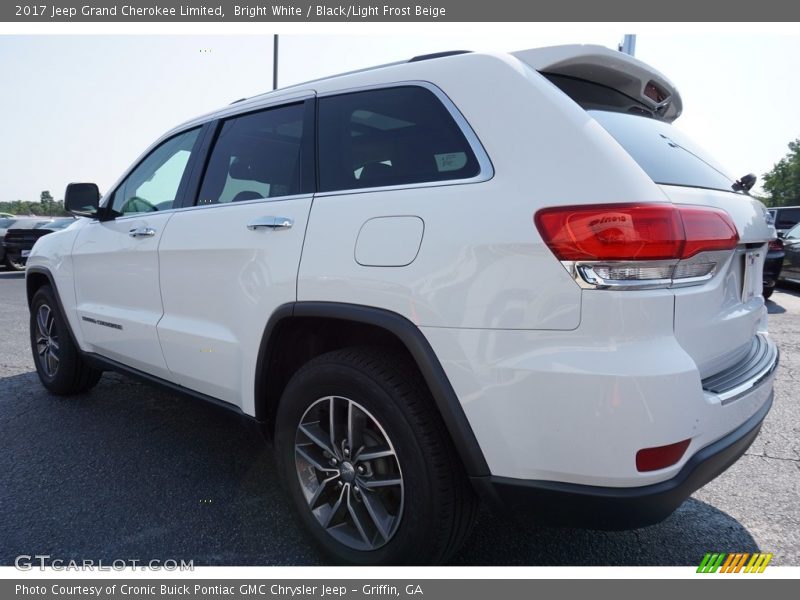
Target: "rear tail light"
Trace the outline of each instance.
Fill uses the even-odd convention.
[[[643,449],[636,452],[636,467],[639,472],[644,472],[653,471],[669,467],[677,463],[683,456],[690,443],[690,438],[676,443],[664,446]]]
[[[783,250],[783,245],[781,241],[782,240],[776,239],[770,241],[768,247],[768,251],[778,251]]]
[[[547,208],[537,212],[534,219],[543,240],[565,267],[593,287],[641,288],[691,284],[710,278],[723,256],[736,247],[739,239],[735,225],[725,211],[709,207],[691,206],[676,206],[669,204],[614,204]]]

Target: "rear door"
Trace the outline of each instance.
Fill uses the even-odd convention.
[[[279,305],[296,300],[296,279],[314,187],[314,95],[307,92],[279,104],[219,121],[197,194],[190,207],[177,212],[170,221],[159,247],[160,277],[164,315],[157,328],[167,365],[179,384],[212,397],[241,406],[245,412],[253,412],[253,375],[258,351],[267,320]]]
[[[108,204],[109,219],[90,223],[78,233],[72,254],[77,309],[84,338],[95,352],[150,374],[171,380],[159,343],[156,327],[163,313],[159,284],[159,270],[158,247],[175,206],[179,203],[188,183],[191,160],[200,139],[200,128],[195,128],[172,137],[155,148],[133,169],[111,195]]]

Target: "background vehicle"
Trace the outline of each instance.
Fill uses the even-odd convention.
[[[280,472],[300,521],[320,547],[340,563],[381,564],[445,561],[468,535],[480,493],[516,516],[606,528],[640,527],[664,519],[691,493],[733,463],[751,445],[770,406],[778,349],[768,335],[761,276],[768,243],[775,235],[763,204],[738,189],[721,167],[671,124],[682,112],[682,100],[670,80],[637,59],[598,46],[567,46],[506,54],[440,54],[303,84],[235,103],[171,130],[146,151],[101,200],[95,184],[70,184],[65,195],[65,207],[85,220],[36,241],[26,269],[32,351],[41,382],[57,395],[85,392],[97,382],[103,369],[121,370],[253,417],[273,439]]]
[[[769,242],[767,254],[765,259],[763,273],[762,277],[763,281],[763,290],[762,294],[765,299],[770,298],[781,275],[781,272],[785,257],[784,246],[784,241],[780,239],[776,239]]]
[[[34,219],[13,223],[11,228],[7,229],[3,240],[4,254],[4,260],[8,269],[19,271],[24,271],[28,256],[36,241],[43,236],[67,227],[76,221],[73,217],[67,217],[48,220]]]
[[[800,222],[800,206],[787,206],[785,207],[778,207],[770,208],[769,211],[774,217],[774,223],[778,237],[784,237],[788,231]]]
[[[32,227],[38,223],[42,222],[41,219],[11,215],[8,217],[0,217],[0,262],[6,263],[4,240],[9,228],[23,229]]]
[[[794,283],[800,283],[800,223],[788,231],[783,239],[783,249],[785,255],[780,276],[780,280],[788,281]]]

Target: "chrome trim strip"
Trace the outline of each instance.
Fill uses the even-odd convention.
[[[494,177],[494,169],[488,154],[474,131],[466,119],[453,102],[442,90],[431,82],[419,80],[409,80],[387,83],[375,84],[319,93],[317,97],[322,98],[372,90],[390,89],[396,87],[421,87],[433,93],[452,117],[466,139],[479,164],[479,171],[477,175],[470,178],[446,180],[364,188],[353,188],[321,192],[316,192],[315,197],[323,197],[374,192],[424,188],[485,182]]]
[[[776,344],[764,334],[757,334],[754,338],[751,346],[744,358],[732,366],[712,376],[705,378],[702,382],[703,390],[707,393],[712,394],[719,398],[723,406],[729,404],[750,393],[756,388],[770,380],[779,363],[779,350]],[[757,369],[755,373],[750,375],[753,369]],[[748,379],[742,380],[743,375]]]
[[[245,206],[260,203],[268,203],[304,199],[312,199],[313,193],[304,193],[291,195],[268,198],[261,198],[244,201],[196,205],[153,212],[146,212],[125,214],[115,218],[114,221],[122,221],[137,218],[142,219],[159,215],[206,209],[210,209],[222,207]],[[97,223],[102,221],[93,220],[92,222]]]
[[[735,253],[736,251],[725,250],[702,252],[688,259],[625,261],[561,261],[563,266],[582,289],[605,289],[625,291],[632,290],[665,289],[673,289],[702,284],[712,279]],[[632,280],[614,280],[604,279],[597,274],[596,269],[600,267],[639,267],[672,268],[672,276],[668,278]],[[710,272],[702,276],[675,278],[674,273],[679,266],[696,264],[698,263],[715,265]]]

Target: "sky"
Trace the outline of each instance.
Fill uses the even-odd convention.
[[[165,131],[186,120],[239,99],[272,89],[272,35],[40,35],[20,36],[0,34],[0,200],[38,200],[41,190],[48,190],[59,200],[70,181],[94,181],[105,191],[148,145]],[[800,136],[800,80],[795,73],[800,49],[800,35],[732,33],[637,33],[636,56],[664,73],[676,84],[683,98],[684,113],[675,123],[708,151],[736,178],[751,171],[760,176],[786,153],[788,142]],[[444,50],[506,51],[568,43],[593,43],[615,48],[627,30],[602,26],[571,32],[568,24],[522,33],[498,34],[496,29],[484,35],[280,35],[279,86],[288,85],[336,73]]]

